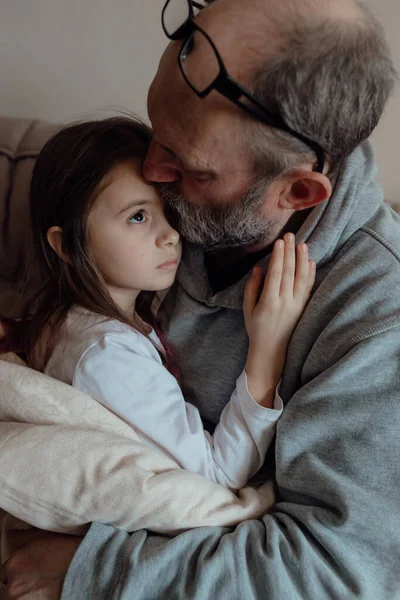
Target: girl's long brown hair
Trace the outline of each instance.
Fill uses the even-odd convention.
[[[116,306],[106,288],[102,277],[90,256],[87,238],[87,219],[92,206],[107,177],[116,166],[124,162],[134,160],[144,160],[152,136],[149,128],[134,118],[115,117],[99,121],[86,122],[68,126],[60,131],[46,143],[38,157],[33,172],[30,193],[30,214],[37,260],[40,268],[42,286],[29,302],[20,320],[2,319],[7,335],[0,341],[0,352],[12,351],[22,354],[30,367],[43,371],[55,347],[60,330],[72,305],[78,305],[107,318],[115,319],[138,330],[146,336],[140,324],[127,318]],[[52,249],[47,240],[47,230],[54,225],[62,228],[62,250],[71,262],[63,261]],[[158,333],[162,335],[151,314],[150,305],[153,294],[142,292],[138,298],[136,309],[140,316],[155,327]],[[165,365],[179,380],[179,375],[172,352],[162,336],[166,354],[160,352]]]

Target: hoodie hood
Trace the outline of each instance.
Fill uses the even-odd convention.
[[[320,268],[331,259],[353,234],[364,226],[378,210],[383,201],[383,189],[374,180],[377,174],[377,170],[372,147],[368,141],[357,148],[353,154],[346,160],[337,178],[332,195],[327,201],[315,207],[296,235],[296,243],[305,242],[309,245],[310,254]]]
[[[344,163],[337,177],[333,192],[330,199],[314,208],[296,235],[296,243],[307,242],[311,256],[319,268],[328,262],[348,240],[352,235],[367,223],[378,210],[383,201],[383,192],[381,186],[374,181],[377,171],[371,144],[367,141],[358,147]],[[181,266],[178,272],[178,282],[194,299],[211,307],[220,307],[242,309],[242,305],[244,286],[249,276],[248,274],[235,284],[226,289],[214,294],[209,283],[202,250],[186,242]],[[258,262],[265,272],[270,259],[270,253]]]

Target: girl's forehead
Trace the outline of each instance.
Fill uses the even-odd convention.
[[[93,204],[93,210],[100,209],[114,213],[130,203],[143,200],[157,205],[162,203],[160,196],[156,188],[145,180],[142,174],[142,166],[141,161],[133,161],[120,164],[115,167],[105,179]]]
[[[144,180],[142,173],[142,160],[136,159],[121,162],[113,168],[108,174],[105,178],[105,187],[112,185],[117,182],[128,180],[134,180],[138,182],[143,182]]]

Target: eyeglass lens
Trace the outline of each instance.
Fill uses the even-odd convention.
[[[181,26],[189,19],[190,15],[190,6],[188,0],[170,0],[165,7],[163,15],[163,22],[167,35],[172,36],[176,33]]]
[[[183,48],[180,57],[180,63],[185,76],[193,88],[200,93],[204,92],[218,77],[220,70],[220,66],[213,48],[201,31],[195,30],[188,39]]]

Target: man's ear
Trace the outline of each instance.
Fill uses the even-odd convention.
[[[324,174],[312,171],[296,171],[287,176],[286,182],[281,191],[279,201],[279,205],[283,208],[297,211],[311,208],[327,200],[332,195],[332,185],[330,181]]]
[[[47,234],[47,239],[49,244],[55,253],[63,260],[71,265],[71,260],[66,255],[63,251],[62,246],[62,240],[63,232],[61,227],[57,226],[53,226],[48,229]]]

